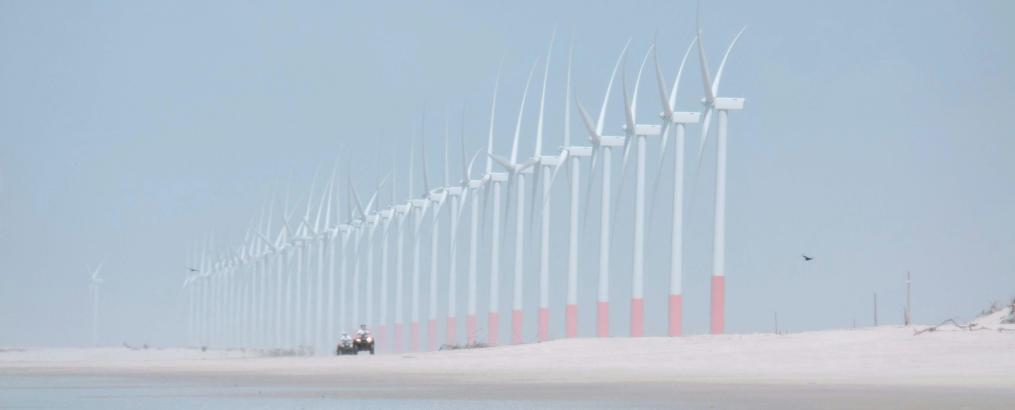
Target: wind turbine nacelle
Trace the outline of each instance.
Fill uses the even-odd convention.
[[[661,125],[643,124],[635,124],[635,135],[646,136],[657,136],[661,135]]]
[[[460,196],[462,192],[462,188],[459,186],[452,186],[447,188],[447,194],[451,196]]]
[[[368,215],[366,218],[367,223],[374,224],[378,223],[379,217],[377,214],[370,214],[372,215]]]
[[[700,122],[700,112],[674,112],[671,119],[672,123],[680,123],[685,124],[696,123]]]
[[[604,147],[623,147],[625,142],[625,137],[609,136],[603,136],[601,140],[600,145]]]
[[[394,210],[389,208],[384,210],[380,211],[380,217],[383,219],[389,219],[392,217]]]
[[[573,146],[569,147],[564,147],[563,149],[567,150],[569,156],[578,157],[590,157],[592,154],[592,147],[582,146]]]
[[[560,164],[560,158],[557,156],[540,156],[538,159],[541,165],[546,166],[556,166]]]
[[[504,172],[493,172],[489,174],[490,176],[490,181],[493,182],[507,182],[508,180],[508,174]]]
[[[724,110],[728,111],[733,110],[742,110],[744,105],[745,99],[743,98],[717,98],[714,100],[713,107],[717,110]]]
[[[397,205],[394,207],[396,214],[404,214],[408,213],[408,212],[412,206],[411,201],[409,203]]]
[[[469,180],[467,184],[469,189],[477,189],[483,186],[484,180],[480,179],[477,180]]]
[[[426,199],[411,199],[410,202],[411,206],[417,208],[423,208],[426,204]]]

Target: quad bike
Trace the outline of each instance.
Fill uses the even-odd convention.
[[[336,348],[336,355],[352,355],[357,353],[355,346],[354,348],[354,343],[351,339],[349,340],[343,340],[339,342]]]
[[[375,352],[374,347],[374,340],[369,332],[365,334],[357,335],[353,340],[353,354],[357,354],[361,351],[369,351],[372,356]]]

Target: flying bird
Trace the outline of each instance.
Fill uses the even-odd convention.
[[[188,272],[200,272],[200,270],[192,267],[188,267],[186,268],[190,271]]]
[[[813,257],[810,257],[806,255],[802,254],[801,256],[802,256],[805,262],[808,261],[810,261],[814,259]]]

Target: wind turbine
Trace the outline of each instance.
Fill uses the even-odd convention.
[[[389,231],[390,225],[394,217],[394,207],[390,206],[378,212],[382,226],[381,251],[380,287],[379,310],[379,320],[377,328],[380,339],[383,343],[389,343],[386,334],[386,328],[388,324],[388,299],[389,293],[388,289],[389,265]],[[395,200],[392,196],[392,202]],[[394,181],[392,185],[394,188]]]
[[[365,207],[361,204],[355,190],[351,188],[350,192],[358,213],[358,219],[354,221],[354,226],[358,225],[355,252],[357,256],[353,281],[353,305],[354,318],[362,324],[369,323],[372,318],[372,301],[373,290],[372,286],[373,268],[373,238],[376,226],[380,218],[372,209],[377,196],[377,191],[372,195]],[[365,227],[368,231],[366,246],[367,250],[366,295],[366,313],[365,322],[359,314],[359,280],[360,274],[359,241],[362,236]],[[378,186],[378,191],[384,183],[383,179]]]
[[[629,141],[634,140],[636,155],[635,165],[636,169],[633,248],[632,287],[630,330],[630,335],[634,337],[643,336],[644,326],[644,282],[645,198],[645,170],[647,137],[661,136],[661,126],[653,124],[637,124],[636,118],[638,93],[644,68],[653,49],[653,44],[649,49],[642,61],[636,78],[633,100],[628,96],[627,88],[626,75],[622,75],[622,84],[625,113],[625,147],[622,167],[624,171],[622,175],[626,174],[628,153],[631,145]],[[618,197],[622,192],[624,179],[622,179],[620,189],[617,193]]]
[[[267,247],[266,262],[270,274],[270,261],[276,262],[275,283],[275,294],[273,306],[275,309],[272,329],[276,332],[273,339],[273,345],[279,346],[282,344],[281,327],[283,302],[282,304],[282,278],[284,271],[285,253],[290,248],[286,240],[287,227],[283,226],[280,231],[274,243],[265,236],[258,232],[258,236],[262,242]],[[266,316],[265,321],[269,321]]]
[[[445,189],[450,199],[449,226],[449,246],[448,289],[446,335],[446,344],[452,346],[457,344],[456,329],[456,309],[457,287],[457,257],[456,253],[458,241],[457,235],[460,212],[459,208],[464,204],[463,186],[449,184],[449,160],[448,149],[449,131],[446,119],[444,141],[444,165],[443,163]],[[463,116],[463,128],[464,126],[464,114]]]
[[[490,260],[490,286],[488,320],[488,344],[497,345],[499,341],[499,300],[500,264],[501,214],[500,209],[502,184],[508,181],[508,174],[504,172],[492,172],[492,152],[497,98],[502,68],[498,68],[492,100],[487,146],[487,153],[484,178],[484,184],[492,183],[493,201],[493,211],[492,218]],[[470,311],[475,312],[474,305],[470,301]],[[484,191],[488,196],[491,191],[489,186]],[[476,296],[472,295],[470,299],[474,302]],[[469,330],[470,335],[475,330]]]
[[[688,57],[697,41],[696,37],[690,43],[682,58],[671,89],[666,84],[658,58],[658,48],[655,56],[656,76],[663,110],[660,115],[663,121],[662,140],[660,151],[660,162],[656,179],[653,185],[653,200],[656,196],[656,192],[666,154],[667,134],[671,125],[675,128],[675,153],[673,173],[673,194],[670,263],[670,289],[668,299],[668,335],[673,337],[682,335],[682,256],[683,211],[685,130],[687,124],[699,123],[700,112],[679,112],[675,109],[680,80]]]
[[[397,221],[395,275],[395,285],[396,289],[395,294],[395,315],[393,344],[392,348],[394,352],[401,351],[401,344],[404,339],[402,327],[404,323],[403,317],[404,311],[403,301],[404,285],[404,256],[403,252],[404,236],[404,223],[412,208],[411,200],[407,202],[394,205],[394,217]],[[412,179],[413,173],[412,147],[410,143],[409,178],[409,196],[412,197]],[[392,184],[392,200],[394,200],[395,186],[394,181]]]
[[[425,148],[425,138],[421,138],[421,147],[422,151],[421,158],[423,166],[424,187],[427,201],[435,204],[431,220],[431,243],[430,274],[428,306],[428,350],[436,350],[437,326],[436,318],[437,304],[438,253],[439,245],[439,221],[441,208],[448,195],[447,184],[447,174],[445,170],[445,185],[431,190],[428,177],[427,170]],[[445,154],[445,165],[447,159]]]
[[[101,270],[104,264],[103,260],[92,273],[89,280],[89,285],[92,295],[92,316],[91,337],[92,347],[98,347],[98,332],[99,310],[99,299],[100,287],[104,280],[100,275]]]
[[[269,278],[271,271],[271,257],[276,253],[277,249],[272,249],[269,241],[263,241],[264,237],[262,236],[261,256],[262,262],[262,269],[260,293],[258,305],[259,312],[258,316],[260,346],[265,347],[269,346],[269,308],[270,308],[268,291],[269,285]],[[270,199],[267,218],[264,225],[258,228],[266,235],[270,234],[272,221],[274,213],[275,199],[276,191],[273,186]]]
[[[367,257],[365,281],[366,279],[365,300],[365,319],[361,322],[369,326],[373,325],[374,294],[374,286],[375,278],[374,265],[375,259],[374,250],[376,242],[375,239],[375,234],[381,218],[373,208],[373,203],[376,199],[376,192],[368,203],[365,209],[361,210],[366,221],[368,231],[366,249]]]
[[[719,115],[716,157],[716,178],[711,288],[711,334],[722,334],[724,330],[725,258],[725,227],[727,120],[728,112],[742,110],[745,98],[718,97],[720,82],[725,64],[730,53],[746,27],[740,30],[727,49],[713,81],[704,50],[699,9],[698,22],[698,54],[705,96],[703,103],[705,107],[704,120],[698,154],[698,164],[700,164],[703,152],[707,139],[712,112],[717,110]]]
[[[329,187],[328,206],[325,221],[327,239],[324,247],[329,251],[327,297],[326,318],[327,324],[325,325],[327,338],[334,338],[336,334],[334,329],[335,321],[335,298],[336,288],[335,284],[336,258],[336,247],[344,246],[335,240],[341,233],[340,227],[331,225],[332,206],[336,206],[336,220],[338,213],[337,204],[339,203],[334,197],[336,176],[338,167],[340,160],[337,159]]]
[[[555,29],[547,52],[542,83],[537,124],[536,142],[532,159],[535,164],[535,174],[533,183],[532,204],[534,209],[537,190],[542,177],[542,193],[541,222],[539,264],[539,299],[537,333],[538,341],[548,341],[548,335],[550,315],[549,302],[549,243],[550,213],[550,200],[552,184],[550,169],[560,166],[561,160],[560,156],[548,156],[542,154],[544,114],[546,90],[548,81],[549,67],[556,35]]]
[[[610,94],[617,71],[626,54],[631,41],[628,40],[616,62],[612,71],[597,121],[594,125],[582,104],[576,99],[576,103],[593,146],[591,157],[590,175],[594,175],[597,160],[601,155],[603,166],[603,177],[601,195],[599,252],[599,271],[598,278],[596,334],[600,337],[609,337],[609,299],[610,227],[609,220],[611,212],[610,205],[612,148],[624,146],[624,137],[602,135],[603,129],[603,124]],[[590,176],[590,185],[587,191],[590,196],[592,179]],[[586,209],[591,201],[586,199]]]
[[[339,277],[338,302],[340,303],[338,321],[339,329],[343,330],[348,329],[350,324],[349,319],[350,313],[348,293],[348,264],[347,266],[348,256],[347,249],[349,245],[351,235],[355,229],[351,218],[348,218],[346,223],[339,224],[337,228],[337,233],[340,237],[339,250]],[[349,212],[352,212],[351,206]]]
[[[461,154],[462,176],[458,186],[450,187],[449,192],[453,189],[459,192],[458,204],[452,204],[451,230],[452,236],[450,253],[451,263],[449,282],[448,303],[448,344],[453,345],[457,344],[455,319],[457,315],[457,256],[458,242],[457,237],[458,227],[470,193],[482,186],[483,179],[472,180],[471,169],[480,152],[478,150],[468,162],[465,156],[465,106],[463,105],[461,124]],[[470,227],[468,268],[469,314],[467,321],[467,343],[471,345],[474,341],[475,324],[476,256],[476,246],[478,219],[478,201],[473,199],[471,207],[471,222]]]
[[[573,54],[573,46],[569,48],[564,111],[564,144],[561,149],[561,155],[554,169],[550,184],[552,185],[561,166],[567,164],[569,172],[569,229],[567,275],[567,297],[565,309],[565,333],[566,337],[572,338],[577,336],[578,311],[577,301],[578,261],[578,212],[580,181],[580,159],[592,156],[592,147],[571,145],[570,119],[571,77]]]
[[[411,296],[412,302],[410,351],[419,351],[420,292],[420,233],[424,216],[429,203],[429,191],[425,186],[421,196],[410,200],[410,204],[414,214],[414,223],[412,272],[411,285],[412,289]],[[425,159],[425,148],[422,148],[422,141],[425,128],[425,112],[420,125],[421,157]],[[410,195],[414,195],[414,178],[410,174],[409,183]],[[410,169],[413,169],[413,158],[410,154]],[[426,166],[425,161],[421,161],[424,175]]]
[[[479,204],[478,198],[474,195],[471,203],[468,248],[469,252],[467,264],[467,303],[466,336],[468,345],[474,344],[477,327],[476,314],[477,292],[477,248],[478,244]],[[462,182],[463,196],[467,198],[470,192],[474,192],[482,188],[486,180],[485,178],[472,179],[472,167],[479,153],[478,151],[469,162],[465,164],[465,134],[464,127],[465,115],[463,107],[463,113],[461,137],[461,150],[463,165],[463,178]]]
[[[314,345],[324,353],[327,345],[322,334],[326,327],[323,322],[325,315],[324,294],[325,286],[324,282],[325,260],[327,250],[332,248],[331,243],[330,219],[332,202],[332,193],[338,166],[338,162],[336,162],[327,186],[322,195],[315,220],[314,227],[315,238],[318,245],[318,252],[316,294],[316,306],[315,315],[316,321],[314,325]],[[330,276],[329,289],[333,289],[333,271]],[[330,333],[328,337],[333,337]]]
[[[522,306],[523,283],[524,227],[524,183],[525,175],[531,172],[530,168],[535,165],[535,161],[530,160],[523,163],[517,163],[518,148],[525,103],[532,77],[539,59],[533,64],[528,75],[521,101],[510,158],[508,159],[493,154],[489,155],[506,170],[509,178],[515,184],[509,184],[506,203],[510,204],[511,191],[517,191],[517,201],[515,239],[514,278],[512,309],[512,344],[519,344],[522,340],[523,313]]]
[[[309,221],[313,193],[315,189],[319,169],[315,173],[313,181],[307,198],[305,211],[303,217],[297,230],[297,236],[292,239],[297,243],[296,251],[295,294],[295,321],[296,329],[295,333],[299,340],[301,347],[307,340],[307,325],[304,314],[303,289],[302,280],[304,269],[305,257],[306,259],[306,267],[309,268],[308,248],[313,237],[313,233]]]

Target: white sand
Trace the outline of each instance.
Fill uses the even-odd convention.
[[[967,331],[944,326],[940,331],[914,335],[914,328],[894,327],[808,332],[794,334],[702,335],[677,338],[587,338],[470,350],[347,357],[261,357],[255,352],[178,349],[134,351],[123,348],[95,349],[28,349],[21,351],[0,351],[0,374],[131,374],[178,375],[338,376],[352,374],[382,377],[416,377],[496,382],[594,383],[615,381],[727,383],[736,384],[807,384],[873,386],[930,386],[1015,388],[1015,326],[998,324],[996,320],[979,322],[994,330]]]

